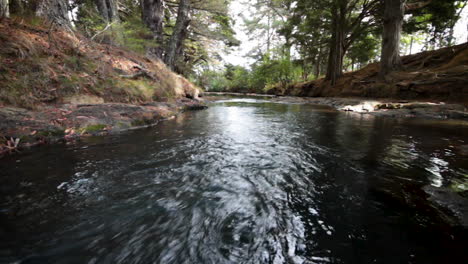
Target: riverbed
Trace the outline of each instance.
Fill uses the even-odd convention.
[[[265,98],[224,98],[210,103],[207,110],[184,113],[150,128],[103,137],[88,137],[75,142],[46,146],[28,153],[8,157],[0,162],[0,263],[462,263],[466,261],[467,232],[460,219],[466,216],[456,208],[445,208],[431,197],[427,190],[446,190],[457,197],[459,206],[466,206],[465,190],[468,172],[468,157],[463,149],[468,143],[468,125],[437,120],[392,118],[337,111],[327,106],[280,102]]]

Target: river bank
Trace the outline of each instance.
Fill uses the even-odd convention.
[[[81,136],[114,133],[156,124],[162,120],[170,118],[186,110],[201,109],[205,107],[198,99],[199,88],[183,77],[170,70],[162,61],[120,47],[94,42],[81,35],[61,29],[50,31],[45,24],[30,24],[12,19],[7,19],[0,24],[0,88],[0,152],[0,156],[17,152],[23,149],[52,142],[77,138]]]
[[[155,125],[164,120],[169,119],[185,111],[203,109],[207,108],[201,101],[189,99],[180,99],[167,102],[155,102],[138,105],[119,103],[85,104],[66,104],[58,106],[45,106],[35,111],[16,107],[0,107],[0,157],[9,154],[15,153],[27,148],[65,140],[72,140],[83,136],[111,134]]]
[[[309,104],[324,105],[329,106],[337,110],[342,111],[351,112],[368,115],[395,117],[396,118],[420,118],[448,120],[468,121],[468,109],[463,104],[450,103],[433,101],[381,99],[363,98],[322,97],[307,97],[285,96],[275,96],[259,94],[223,93],[216,92],[216,93],[205,92],[202,97],[207,101],[219,100],[221,96],[241,96],[264,97],[274,102],[283,103]]]

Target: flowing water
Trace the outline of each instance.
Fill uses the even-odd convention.
[[[226,99],[213,103],[208,110],[186,113],[151,128],[114,136],[85,138],[82,142],[48,146],[27,153],[6,158],[0,162],[0,263],[461,263],[466,261],[467,245],[466,230],[445,225],[424,198],[423,186],[450,188],[461,186],[468,172],[468,157],[457,152],[459,146],[468,144],[468,126],[453,123],[394,119],[338,112],[325,107],[309,105],[272,103],[264,99]]]

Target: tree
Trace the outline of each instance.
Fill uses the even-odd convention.
[[[7,0],[0,0],[0,19],[4,18],[5,17],[9,17],[9,1]]]
[[[23,0],[7,0],[5,1],[9,2],[9,8],[10,14],[19,15],[23,15],[25,3]]]
[[[162,59],[164,50],[163,46],[164,42],[164,20],[165,4],[163,0],[142,0],[141,3],[142,18],[145,24],[146,24],[153,34],[153,38],[155,42],[156,42],[158,46],[150,50],[149,49],[149,53],[157,57]]]
[[[64,27],[70,28],[71,26],[69,17],[68,13],[69,9],[68,0],[39,0],[36,5],[35,14],[36,16],[44,18],[49,21],[55,26]]]
[[[401,64],[399,53],[400,38],[402,31],[403,21],[403,17],[406,12],[412,14],[406,32],[415,32],[421,30],[428,32],[433,31],[434,36],[433,41],[435,42],[438,35],[442,34],[447,28],[449,29],[454,26],[459,17],[457,10],[457,0],[432,0],[409,2],[405,0],[385,0],[382,42],[381,65],[379,76],[384,79],[391,72],[400,68]],[[451,42],[449,37],[448,45]],[[467,2],[466,0],[460,2]]]
[[[403,26],[403,32],[410,34],[417,32],[424,32],[428,34],[426,44],[435,47],[437,46],[442,47],[453,44],[453,29],[456,23],[460,18],[461,13],[468,3],[468,0],[440,0],[424,1],[420,0],[420,2],[410,3],[407,4],[405,10],[410,16],[405,22]]]
[[[175,63],[177,51],[181,52],[180,51],[184,41],[187,36],[187,29],[190,23],[190,0],[180,0],[178,10],[176,24],[175,24],[173,32],[167,45],[164,60],[167,66],[171,69],[175,69]]]
[[[102,18],[108,23],[119,22],[120,20],[118,15],[117,0],[95,0],[96,5],[99,12]]]
[[[256,0],[245,2],[245,4],[250,6],[253,11],[250,13],[241,15],[243,19],[247,33],[251,40],[255,39],[259,41],[258,46],[254,47],[251,52],[257,52],[258,57],[261,57],[265,54],[269,54],[271,50],[283,44],[283,40],[279,38],[281,37],[280,31],[287,19],[287,9],[290,4],[290,1],[275,0]],[[283,38],[287,36],[283,34]]]
[[[334,0],[332,3],[332,24],[331,28],[332,36],[330,42],[330,48],[328,60],[327,73],[325,79],[331,81],[332,85],[334,85],[338,77],[340,77],[342,73],[343,64],[343,60],[345,53],[345,31],[347,11],[347,0]]]
[[[401,66],[401,62],[399,54],[399,47],[402,28],[403,20],[405,9],[405,4],[406,0],[384,0],[384,7],[383,29],[382,38],[382,43],[380,76],[384,78],[387,74]]]
[[[359,36],[364,35],[371,30],[372,30],[375,25],[374,14],[378,5],[378,0],[358,0],[354,1],[346,0],[332,0],[331,7],[331,32],[332,36],[330,40],[327,73],[325,79],[330,81],[333,86],[342,74],[344,57],[348,49]]]

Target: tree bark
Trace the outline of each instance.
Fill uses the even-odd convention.
[[[316,60],[315,69],[315,79],[318,79],[320,77],[321,71],[322,52],[322,46],[320,46],[319,49]]]
[[[7,0],[0,0],[0,19],[7,17],[9,17],[9,1]]]
[[[56,25],[63,27],[70,27],[70,21],[68,13],[69,8],[68,4],[68,0],[42,0],[37,4],[35,12],[36,16],[45,18]]]
[[[402,28],[404,14],[405,8],[406,0],[384,0],[384,16],[383,25],[382,48],[381,53],[380,76],[381,78],[385,78],[389,73],[400,68],[401,66],[401,61],[399,53],[399,47]]]
[[[10,14],[18,15],[19,16],[24,15],[25,10],[24,4],[22,0],[9,0],[9,8]],[[0,0],[1,1],[3,0]]]
[[[345,39],[345,27],[347,0],[335,0],[332,9],[332,35],[331,39],[329,55],[326,78],[324,79],[331,81],[331,85],[335,85],[337,80],[342,74],[343,60],[345,53],[344,45]]]
[[[120,21],[118,14],[117,1],[118,0],[95,0],[96,5],[99,12],[101,16],[105,21],[107,23],[117,22]]]
[[[185,48],[184,41],[188,36],[189,32],[188,31],[190,20],[188,20],[187,19],[186,24],[183,28],[183,30],[180,35],[180,39],[182,40],[176,49],[176,57],[175,57],[173,70],[178,73],[181,74],[185,73],[184,72],[182,65],[178,65],[177,61],[178,62],[182,62],[184,59],[184,50]],[[176,59],[179,58],[179,60]]]
[[[162,59],[164,50],[163,46],[164,42],[163,27],[165,6],[163,0],[141,0],[142,12],[142,19],[144,22],[150,29],[153,35],[153,37],[158,46],[147,51],[150,53],[150,54]]]
[[[178,13],[176,23],[172,34],[166,49],[164,60],[168,67],[173,70],[175,69],[175,63],[177,52],[182,46],[186,36],[185,30],[187,29],[190,23],[190,0],[180,0],[178,9]]]

